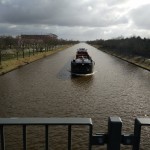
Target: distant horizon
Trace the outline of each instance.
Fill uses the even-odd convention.
[[[138,36],[134,35],[126,37],[125,38],[122,34],[121,36],[109,38],[107,39],[101,39],[103,38],[99,39],[87,40],[80,40],[66,39],[61,38],[58,36],[58,39],[69,40],[83,42],[91,41],[102,40],[107,40],[120,39],[133,38],[133,37],[137,38],[140,37],[142,39],[150,39],[150,37],[143,37],[136,35]],[[7,36],[5,37],[10,36],[16,38],[17,36],[26,35],[49,35],[54,33],[49,33],[45,34],[26,34],[12,35],[7,34],[9,35],[0,35],[0,37],[3,36]],[[58,35],[54,34],[55,35],[57,36]]]

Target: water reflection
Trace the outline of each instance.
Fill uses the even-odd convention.
[[[71,76],[70,69],[70,64],[68,61],[59,71],[56,76],[57,76],[58,79],[65,80],[70,80]]]
[[[94,76],[93,75],[89,76],[72,76],[71,74],[71,81],[78,89],[78,85],[79,87],[82,86],[82,87],[89,86],[89,88],[91,84],[92,85],[94,78]]]

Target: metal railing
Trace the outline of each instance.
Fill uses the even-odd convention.
[[[1,150],[5,150],[5,141],[4,126],[17,125],[15,126],[20,125],[18,126],[22,125],[22,133],[23,146],[22,144],[23,150],[27,150],[27,135],[26,131],[28,126],[41,125],[45,126],[45,150],[51,149],[49,147],[48,130],[50,125],[51,126],[58,126],[62,125],[64,126],[68,126],[68,150],[71,150],[71,146],[72,130],[72,126],[78,125],[81,126],[89,126],[89,150],[91,149],[92,127],[92,120],[89,118],[0,118],[0,130],[1,136],[0,134],[1,140]]]
[[[141,128],[143,126],[150,126],[150,118],[136,118],[135,120],[134,129],[134,133],[132,134],[127,134],[129,135],[122,134],[122,123],[121,118],[117,117],[109,117],[108,122],[108,132],[106,133],[93,134],[93,126],[91,118],[0,118],[0,130],[1,150],[5,150],[5,145],[7,144],[5,141],[5,131],[4,127],[7,126],[14,125],[16,126],[21,125],[22,127],[22,144],[23,150],[27,150],[27,128],[28,126],[41,125],[45,126],[45,150],[49,150],[50,149],[49,142],[49,126],[56,126],[60,125],[67,126],[68,128],[68,140],[67,149],[70,150],[72,149],[72,126],[77,126],[75,125],[82,126],[88,126],[88,133],[89,135],[88,140],[89,138],[88,144],[89,142],[88,149],[90,150],[92,149],[92,145],[102,145],[107,144],[107,150],[120,150],[120,146],[121,144],[126,145],[130,145],[132,146],[132,150],[139,150],[140,146]]]

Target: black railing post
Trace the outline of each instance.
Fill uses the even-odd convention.
[[[107,150],[120,150],[121,136],[122,122],[120,117],[109,117],[108,124],[108,137]]]
[[[45,125],[45,150],[48,150],[48,125]]]
[[[23,150],[26,150],[27,146],[26,148],[26,125],[23,125]]]
[[[93,125],[90,125],[89,128],[89,150],[93,149],[92,148],[92,139],[93,129]]]
[[[139,150],[140,149],[140,145],[141,131],[141,127],[144,126],[150,126],[150,118],[137,118],[135,119],[134,130],[134,134],[133,149],[131,150]]]
[[[137,118],[135,119],[134,132],[134,139],[133,146],[133,150],[139,150],[140,146],[140,142],[141,132],[141,125]]]
[[[2,65],[2,54],[0,49],[0,65]]]
[[[4,128],[2,124],[0,127],[0,134],[1,138],[0,136],[1,140],[1,150],[5,150],[5,145],[4,132]]]
[[[68,125],[68,150],[71,150],[71,125]]]

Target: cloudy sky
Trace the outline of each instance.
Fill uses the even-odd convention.
[[[32,34],[45,34],[52,33],[58,35],[59,38],[77,40],[87,40],[104,39],[108,39],[117,37],[121,36],[128,37],[133,36],[138,36],[150,38],[150,0],[0,0],[0,35],[9,35]]]

